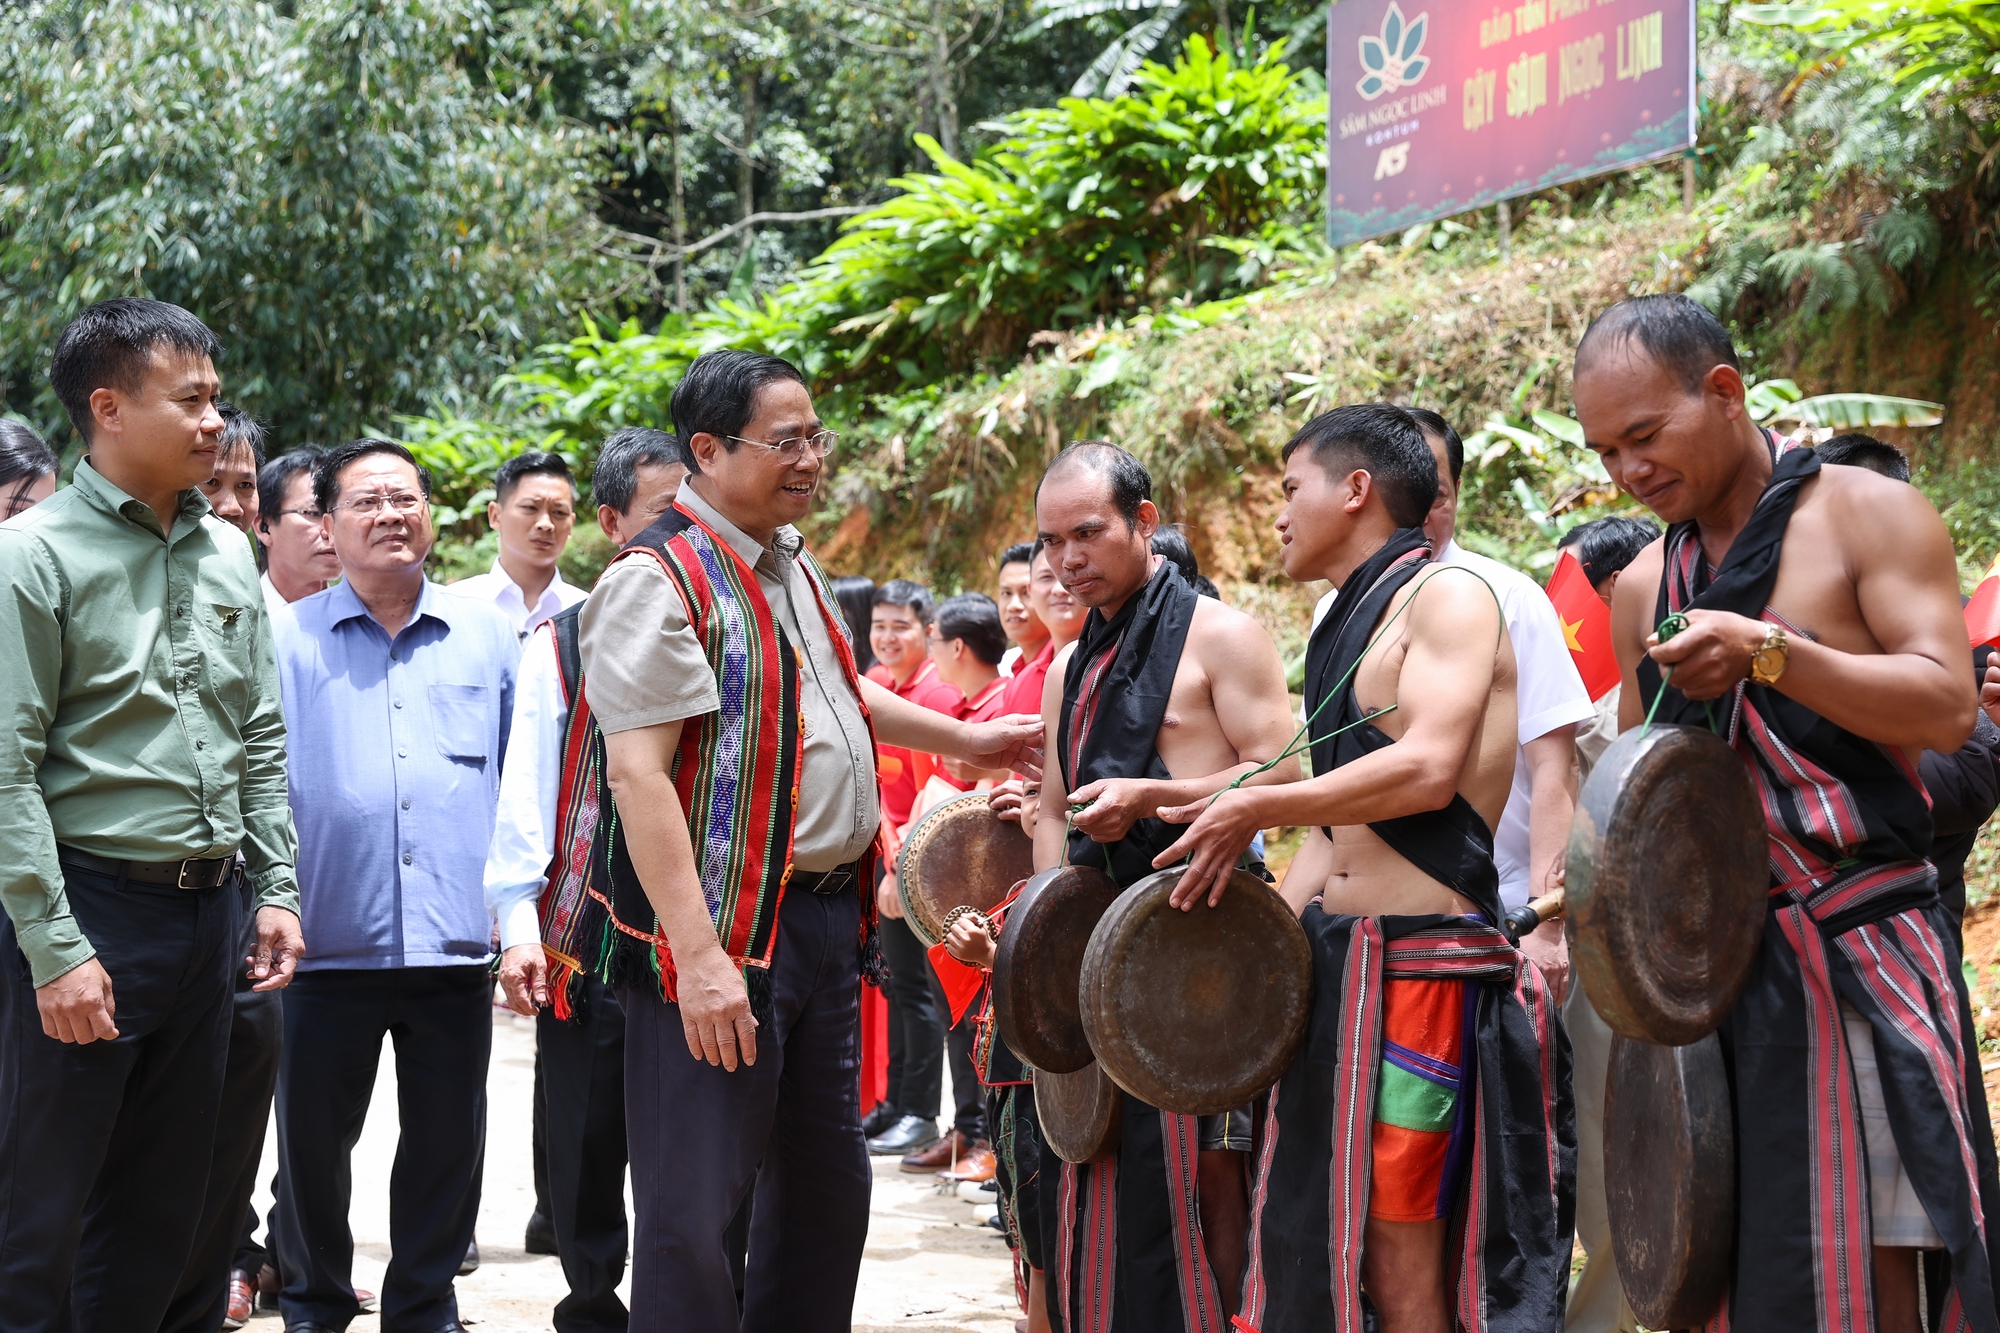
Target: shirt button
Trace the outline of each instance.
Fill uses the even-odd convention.
[[[413,863],[413,854],[407,852],[403,854],[402,861],[405,866],[409,865]]]
[[[402,809],[407,810],[411,808],[412,802],[410,798],[403,798],[400,804]]]
[[[403,700],[400,698],[393,699],[393,707],[399,709],[403,708],[404,704]]]
[[[196,750],[201,750],[205,749],[205,742],[198,740],[195,744]]]

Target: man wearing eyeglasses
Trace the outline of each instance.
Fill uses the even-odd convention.
[[[588,707],[571,711],[572,730],[587,718],[602,731],[605,775],[564,794],[554,913],[612,910],[571,931],[573,959],[604,957],[625,1013],[627,1127],[636,1211],[630,1328],[636,1333],[690,1330],[847,1331],[867,1224],[871,1170],[859,1123],[859,978],[883,979],[874,921],[872,850],[878,827],[875,741],[1008,768],[1037,762],[1038,719],[969,723],[918,707],[856,672],[844,616],[794,525],[810,511],[832,444],[797,368],[764,354],[720,350],[693,361],[674,392],[670,407],[692,471],[673,507],[615,559],[579,613],[577,644]],[[756,1190],[741,1313],[723,1236],[739,1203]],[[615,829],[576,812],[613,808]]]
[[[372,1091],[385,1034],[395,1042],[401,1135],[391,1182],[391,1259],[380,1299],[383,1327],[419,1333],[459,1329],[453,1280],[473,1238],[483,1164],[486,1076],[490,1043],[490,929],[482,880],[512,708],[518,647],[512,625],[492,604],[449,594],[423,577],[432,542],[428,476],[399,443],[365,438],[334,448],[314,469],[314,502],[341,566],[342,582],[295,604],[277,620],[277,656],[291,743],[290,800],[300,835],[300,886],[303,917],[319,936],[287,1006],[278,1093],[280,1187],[272,1222],[285,1272],[280,1302],[288,1333],[330,1333],[346,1328],[360,1308],[351,1283],[350,1153]]]
[[[325,450],[308,444],[269,460],[257,473],[259,512],[253,530],[265,553],[265,571],[261,581],[267,610],[273,612],[327,588],[340,576],[340,566],[327,528],[313,498],[313,473]]]

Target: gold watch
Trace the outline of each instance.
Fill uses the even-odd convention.
[[[1767,633],[1762,643],[1752,647],[1749,680],[1763,686],[1775,685],[1788,667],[1788,639],[1782,627],[1773,623],[1767,626]]]

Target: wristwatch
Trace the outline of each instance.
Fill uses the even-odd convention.
[[[1788,666],[1788,640],[1783,628],[1773,622],[1767,626],[1767,632],[1762,644],[1752,646],[1749,679],[1754,683],[1765,686],[1775,685]]]

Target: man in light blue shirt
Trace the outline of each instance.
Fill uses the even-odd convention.
[[[433,542],[428,506],[429,477],[399,444],[366,438],[334,449],[315,469],[315,499],[341,562],[343,582],[294,604],[275,635],[291,748],[290,801],[300,833],[301,906],[316,943],[301,967],[299,1001],[287,1004],[278,1100],[281,1187],[273,1218],[286,1276],[281,1302],[288,1333],[336,1333],[359,1312],[351,1282],[349,1158],[373,1087],[384,1033],[395,1041],[402,1133],[391,1183],[392,1257],[380,1299],[384,1327],[421,1333],[459,1329],[452,1281],[473,1239],[483,1165],[486,1072],[490,1045],[490,927],[482,881],[511,716],[518,646],[507,618],[489,604],[450,595],[423,578],[423,562]]]

